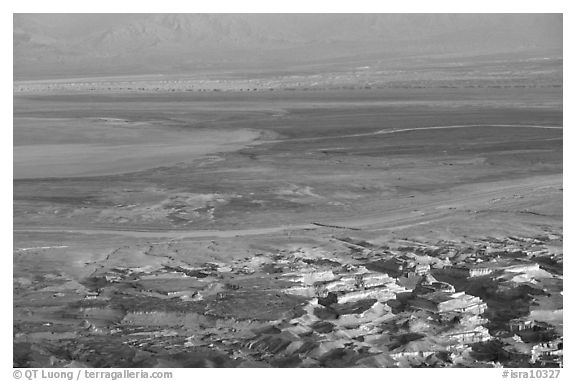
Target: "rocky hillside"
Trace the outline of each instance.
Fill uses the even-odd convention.
[[[14,19],[14,67],[16,79],[109,75],[184,73],[218,69],[286,69],[300,65],[355,61],[366,62],[418,55],[454,55],[463,56],[498,53],[530,52],[542,56],[561,53],[562,35],[562,20],[560,15],[540,15],[396,14],[112,14],[15,14]]]

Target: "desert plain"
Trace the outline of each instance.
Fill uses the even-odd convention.
[[[14,92],[14,284],[13,293],[14,365],[21,367],[166,367],[497,366],[562,366],[562,238],[563,157],[562,86],[557,80],[558,60],[522,61],[531,77],[518,75],[508,82],[497,80],[509,68],[496,59],[487,78],[445,79],[424,82],[402,79],[350,86],[367,71],[363,66],[351,80],[334,83],[334,78],[276,76],[205,81],[146,78],[75,79],[68,81],[16,81]]]

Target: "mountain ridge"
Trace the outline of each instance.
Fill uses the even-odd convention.
[[[562,52],[562,19],[560,15],[513,15],[419,14],[131,14],[124,15],[112,14],[99,15],[16,14],[14,18],[14,72],[16,78],[47,77],[54,75],[89,75],[101,73],[113,74],[172,73],[182,70],[195,70],[207,67],[228,68],[285,66],[348,57],[376,56],[382,58],[409,56],[416,54],[481,54],[532,50],[536,52],[552,49]]]

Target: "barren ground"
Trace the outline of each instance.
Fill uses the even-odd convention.
[[[399,89],[236,93],[15,95],[14,119],[14,301],[15,362],[24,367],[87,363],[86,357],[71,350],[69,340],[80,340],[85,351],[97,350],[96,366],[208,366],[236,366],[246,359],[250,365],[303,366],[317,363],[276,363],[243,353],[242,361],[220,347],[216,349],[198,336],[207,332],[203,315],[219,321],[214,330],[233,324],[247,324],[239,330],[259,329],[263,322],[285,319],[304,304],[294,296],[271,297],[268,292],[285,288],[273,271],[275,255],[303,255],[313,259],[332,258],[343,263],[362,263],[345,239],[366,241],[376,246],[439,245],[447,241],[472,245],[494,239],[547,237],[546,251],[562,254],[562,111],[561,88],[466,88],[458,89]],[[213,262],[222,268],[244,265],[256,271],[251,277],[241,278],[226,273],[209,285],[236,281],[245,292],[225,304],[219,299],[223,290],[207,291],[200,277],[166,281],[139,276],[128,283],[93,285],[119,268],[153,275],[166,268],[199,268]],[[561,330],[562,298],[539,300],[542,310],[531,309],[532,316],[554,315],[548,319]],[[128,340],[134,328],[143,335],[175,338],[161,353]],[[203,289],[203,301],[177,302],[160,294]],[[98,311],[77,307],[97,289],[103,302]],[[102,338],[110,334],[123,359],[114,359]],[[131,313],[137,311],[159,313],[158,300],[173,304],[162,307],[167,314],[145,318]],[[254,306],[248,301],[259,295],[263,303]],[[177,350],[191,345],[200,353]]]

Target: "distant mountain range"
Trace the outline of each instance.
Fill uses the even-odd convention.
[[[562,16],[553,14],[202,14],[15,14],[14,19],[14,79],[143,74],[174,74],[213,70],[259,69],[263,70],[289,68],[297,65],[332,62],[353,58],[382,59],[408,57],[416,55],[449,55],[468,56],[498,53],[532,52],[537,55],[562,54]]]

